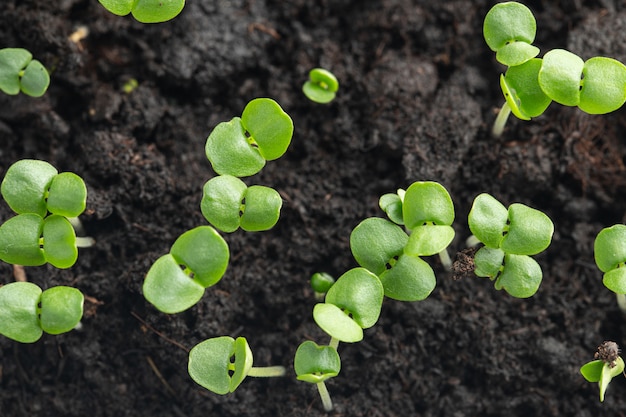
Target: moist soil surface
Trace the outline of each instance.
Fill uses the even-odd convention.
[[[359,0],[189,0],[180,16],[165,24],[147,25],[108,13],[96,0],[64,0],[52,2],[5,0],[0,18],[0,47],[25,47],[51,71],[51,87],[42,98],[0,95],[0,172],[22,158],[44,159],[60,170],[81,174],[88,187],[87,211],[80,217],[88,234],[97,240],[95,247],[80,250],[78,262],[66,271],[47,266],[26,268],[27,279],[43,287],[71,284],[87,296],[81,329],[24,345],[0,336],[0,416],[316,416],[325,414],[314,385],[297,381],[292,369],[295,350],[305,339],[327,344],[329,338],[313,323],[312,309],[316,302],[308,278],[319,270],[338,276],[356,265],[349,247],[350,231],[364,218],[384,215],[377,206],[379,196],[424,180],[438,181],[448,189],[456,207],[456,237],[449,249],[452,258],[466,247],[468,213],[475,196],[486,191],[507,205],[517,201],[545,211],[556,224],[552,245],[536,258],[545,273],[539,291],[529,299],[516,299],[495,288],[490,280],[469,275],[455,281],[435,257],[427,259],[437,274],[437,288],[422,302],[384,301],[380,319],[359,344],[340,344],[341,374],[327,383],[338,416],[624,416],[626,379],[616,378],[601,405],[596,384],[587,383],[578,372],[603,340],[625,341],[626,322],[593,259],[593,239],[602,228],[625,221],[624,110],[595,117],[553,103],[544,115],[526,123],[512,117],[501,139],[491,138],[490,127],[503,100],[499,87],[500,66],[482,38],[482,19],[493,3],[485,1]],[[184,231],[207,223],[199,210],[203,183],[215,175],[204,153],[205,138],[218,123],[240,115],[246,103],[256,97],[273,97],[294,120],[295,134],[287,153],[245,181],[278,189],[284,202],[280,221],[270,232],[226,234],[232,257],[225,277],[192,308],[176,315],[161,314],[142,296],[142,282],[149,267]],[[626,62],[626,6],[618,0],[526,3],[537,17],[537,44],[543,51],[565,47],[585,58],[604,54]],[[193,383],[187,372],[187,350],[204,339],[223,335],[247,337],[257,365],[284,365],[288,376],[268,379],[247,378],[234,394],[218,396]],[[329,68],[342,84],[335,100],[329,105],[313,104],[300,91],[310,68]],[[0,283],[14,281],[12,265],[1,264]],[[14,214],[1,202],[0,219],[5,220]],[[139,85],[129,93],[122,89],[133,79]],[[87,36],[69,39],[81,27]]]

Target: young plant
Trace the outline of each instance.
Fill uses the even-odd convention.
[[[234,392],[247,376],[258,377],[275,377],[284,376],[286,371],[283,366],[253,367],[253,356],[247,341],[244,337],[233,338],[226,336],[207,339],[193,347],[189,353],[188,366],[188,373],[195,382],[210,391],[222,395]]]
[[[476,197],[468,217],[469,227],[475,239],[484,244],[475,254],[474,260],[475,268],[474,273],[480,277],[488,277],[494,282],[497,290],[503,289],[511,295],[518,298],[526,298],[532,296],[538,289],[542,279],[542,272],[538,263],[530,257],[541,252],[547,248],[551,241],[554,229],[552,221],[542,212],[519,203],[513,204],[507,209],[491,195],[483,193]]]
[[[616,293],[618,305],[622,311],[626,313],[626,226],[621,224],[617,224],[610,227],[603,229],[597,236],[594,243],[594,255],[595,261],[599,269],[604,273],[603,280],[603,284],[610,290]]]
[[[341,361],[338,353],[335,347],[329,346],[320,346],[311,341],[305,341],[297,349],[294,360],[294,369],[298,380],[308,382],[316,385],[325,411],[331,411],[333,407],[332,401],[326,386],[325,381],[338,375],[341,368]]]
[[[262,231],[271,229],[278,221],[282,204],[282,199],[277,191],[268,187],[255,185],[248,187],[242,180],[230,175],[220,175],[206,182],[203,188],[203,197],[201,201],[201,211],[208,222],[221,231],[229,233],[241,228],[246,231]]]
[[[336,281],[334,277],[327,273],[323,272],[313,273],[310,280],[310,284],[315,294],[315,298],[319,300],[323,300],[326,294],[334,284]]]
[[[305,82],[302,88],[303,92],[307,98],[316,103],[325,104],[331,102],[335,97],[339,87],[338,79],[330,71],[320,68],[314,68],[309,73],[309,80]]]
[[[19,48],[5,48],[0,50],[0,90],[6,94],[11,95],[17,95],[20,91],[27,95],[34,97],[41,97],[46,91],[50,82],[50,78],[46,69],[38,60],[32,59],[32,54],[25,49]]]
[[[108,11],[116,15],[125,16],[131,13],[136,20],[142,23],[161,23],[172,19],[178,15],[183,9],[185,4],[185,0],[98,0]]]
[[[215,172],[221,175],[231,175],[237,177],[244,177],[256,174],[265,166],[266,162],[277,159],[285,153],[291,141],[293,133],[293,121],[274,100],[267,98],[258,98],[249,102],[244,109],[241,118],[235,117],[229,122],[222,122],[216,126],[207,139],[205,148],[206,154]]]
[[[620,350],[617,344],[611,341],[605,341],[599,346],[597,351],[594,355],[594,360],[585,364],[580,368],[580,372],[587,381],[594,383],[598,382],[599,388],[600,401],[604,402],[605,393],[612,378],[624,373],[625,365],[623,359],[619,356]]]
[[[143,284],[143,293],[145,298],[159,310],[168,314],[172,314],[184,311],[196,304],[204,294],[205,289],[216,284],[223,276],[227,268],[230,255],[228,245],[220,235],[211,226],[200,226],[186,232],[179,236],[172,246],[169,253],[158,258],[148,271]]]
[[[0,334],[22,343],[33,343],[40,339],[44,332],[55,335],[67,332],[75,328],[82,316],[84,298],[81,292],[75,288],[60,286],[50,288],[42,292],[41,288],[30,282],[14,282],[0,287]]]

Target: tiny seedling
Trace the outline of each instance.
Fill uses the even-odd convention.
[[[50,78],[47,70],[38,60],[32,59],[32,54],[27,50],[20,48],[5,48],[0,50],[0,90],[6,94],[11,95],[17,95],[20,91],[27,95],[34,97],[40,97],[45,93],[50,83]]]
[[[234,392],[247,376],[258,377],[275,377],[284,376],[286,372],[284,366],[253,367],[253,356],[247,341],[244,337],[233,338],[226,336],[222,336],[203,341],[192,348],[189,353],[188,368],[188,373],[195,382],[210,391],[222,395]]]
[[[125,16],[131,13],[135,19],[142,23],[161,23],[173,19],[181,12],[185,5],[185,0],[97,0],[110,12],[119,16]]]
[[[254,185],[249,187],[240,179],[230,175],[220,175],[206,182],[203,188],[203,197],[201,201],[201,211],[208,222],[221,231],[229,233],[241,228],[246,231],[262,231],[271,229],[278,221],[282,204],[282,200],[278,192],[269,187]]]
[[[244,177],[256,174],[265,166],[266,162],[277,159],[285,153],[291,141],[294,129],[292,120],[274,100],[267,98],[258,98],[249,102],[244,109],[241,117],[235,117],[231,121],[219,123],[211,133],[207,139],[205,148],[206,154],[215,172],[221,175],[231,175],[237,177]]]
[[[14,282],[0,287],[0,334],[22,343],[33,343],[40,339],[44,332],[55,335],[68,332],[77,326],[82,316],[84,297],[80,291],[74,288],[63,286],[52,287],[42,292],[41,288],[30,282]]]
[[[597,236],[594,243],[594,255],[595,261],[599,269],[604,273],[603,280],[603,284],[610,290],[616,293],[618,305],[623,312],[626,313],[626,226],[621,224],[617,224],[610,227],[603,229]]]
[[[227,268],[230,255],[228,245],[220,235],[211,226],[202,226],[189,230],[178,237],[172,246],[169,253],[158,258],[150,268],[143,283],[143,289],[144,297],[160,311],[170,314],[181,312],[195,305],[203,295],[206,288],[216,284],[223,276]]]
[[[605,393],[612,378],[624,373],[625,364],[620,355],[620,350],[617,344],[611,341],[605,341],[599,346],[597,351],[594,355],[594,360],[585,364],[580,368],[580,372],[587,381],[594,383],[598,382],[599,388],[600,401],[604,402]]]
[[[542,279],[542,272],[538,263],[530,257],[541,252],[547,248],[551,241],[554,229],[552,221],[542,212],[519,203],[513,204],[507,209],[491,195],[483,193],[476,197],[468,217],[469,227],[475,239],[485,245],[476,252],[474,259],[475,267],[475,274],[480,277],[488,277],[495,282],[495,289],[503,289],[511,295],[518,298],[526,298],[534,295],[538,289]]]
[[[336,281],[334,277],[327,273],[323,272],[317,272],[312,275],[310,280],[310,284],[315,294],[316,299],[323,300],[326,294],[334,284]]]
[[[331,102],[335,97],[339,87],[338,79],[330,71],[320,68],[314,68],[309,73],[309,80],[305,82],[302,88],[303,92],[307,98],[316,103],[325,104]]]
[[[332,401],[326,386],[325,381],[338,375],[341,368],[341,361],[338,353],[335,347],[329,346],[320,346],[311,341],[305,341],[297,349],[294,360],[294,369],[298,380],[315,384],[318,389],[325,411],[331,411],[333,407]]]

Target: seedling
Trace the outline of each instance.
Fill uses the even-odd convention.
[[[44,332],[55,335],[67,332],[75,328],[82,316],[84,298],[81,292],[75,288],[60,286],[50,288],[42,292],[41,288],[30,282],[14,282],[0,287],[0,334],[22,343],[33,343],[40,339]]]
[[[310,280],[310,284],[315,294],[316,299],[323,300],[326,294],[334,284],[336,281],[334,277],[327,273],[323,272],[319,272],[314,274],[313,274]]]
[[[309,80],[305,82],[302,88],[304,95],[312,101],[322,104],[330,103],[335,97],[339,87],[338,79],[330,71],[320,68],[314,68],[309,73]]]
[[[179,236],[172,246],[169,253],[158,258],[150,268],[143,283],[143,289],[144,297],[160,311],[171,314],[181,312],[195,305],[204,294],[205,289],[216,284],[222,277],[226,271],[230,255],[228,245],[220,235],[211,226],[200,226],[186,232]]]
[[[594,383],[598,382],[599,388],[600,401],[604,402],[605,393],[612,378],[624,373],[625,365],[623,359],[619,356],[620,350],[617,344],[611,341],[605,341],[599,346],[597,351],[594,355],[594,360],[585,364],[580,368],[580,372],[587,381]]]
[[[32,54],[25,49],[19,48],[5,48],[0,50],[0,90],[6,94],[11,95],[17,95],[20,91],[27,95],[34,97],[40,97],[45,93],[50,83],[50,78],[46,69],[38,60],[32,59]]]
[[[131,13],[136,20],[142,23],[161,23],[172,19],[178,15],[183,9],[185,4],[185,0],[99,0],[100,4],[106,8],[110,12],[116,15],[125,16]]]
[[[341,368],[341,361],[336,349],[331,346],[320,346],[311,341],[305,341],[297,349],[294,360],[294,369],[298,380],[315,384],[318,389],[325,411],[331,411],[333,407],[332,401],[326,386],[325,381],[338,375]]]
[[[206,340],[193,347],[189,353],[188,368],[189,374],[194,381],[206,389],[218,394],[223,395],[234,392],[247,376],[258,377],[275,377],[284,376],[286,371],[283,366],[253,367],[253,356],[247,341],[244,337],[232,338],[227,336],[223,336]]]
[[[542,279],[542,272],[538,263],[530,257],[541,252],[547,248],[551,241],[554,229],[552,221],[542,212],[519,203],[513,204],[507,209],[502,204],[489,194],[481,194],[475,199],[468,217],[469,227],[475,238],[485,245],[476,252],[474,259],[475,267],[475,274],[480,277],[488,277],[495,282],[495,289],[503,289],[513,296],[519,298],[526,298],[531,296],[537,291]]]
[[[258,98],[249,102],[244,109],[241,118],[235,117],[229,122],[223,122],[217,125],[207,139],[205,148],[206,154],[215,172],[221,175],[231,175],[237,177],[244,177],[256,174],[265,166],[266,162],[279,158],[285,153],[291,141],[293,133],[293,123],[291,119],[274,100],[267,98]]]
[[[616,293],[618,304],[621,310],[626,314],[626,230],[626,226],[621,224],[617,224],[602,230],[597,236],[594,243],[594,255],[595,261],[599,269],[604,272],[603,283],[608,289]]]
[[[242,180],[230,175],[220,175],[206,182],[203,188],[203,197],[201,203],[201,210],[205,218],[216,228],[227,233],[235,231],[240,227],[246,231],[262,231],[270,229],[277,223],[282,205],[282,200],[278,192],[268,187],[255,185],[248,187]]]

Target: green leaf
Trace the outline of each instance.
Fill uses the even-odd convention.
[[[334,304],[324,303],[318,303],[313,310],[313,316],[315,321],[320,328],[332,337],[340,341],[347,343],[354,343],[363,340],[363,328],[352,319],[341,309]]]
[[[543,62],[538,75],[538,81],[545,94],[553,100],[563,105],[570,106],[577,106],[580,101],[580,96],[581,78],[583,74],[584,61],[578,56],[566,50],[560,49],[555,49],[546,53],[543,58]]]
[[[501,273],[496,280],[495,286],[498,290],[503,289],[512,296],[518,298],[526,298],[530,297],[536,293],[542,280],[542,272],[538,263],[530,257],[525,255],[518,255],[506,254],[504,258],[504,267]]]
[[[278,103],[271,99],[267,98],[258,98],[249,102],[244,109],[241,118],[242,123],[246,131],[249,133],[250,137],[257,146],[260,153],[265,160],[274,160],[282,156],[286,151],[291,141],[294,129],[292,120],[287,113],[285,113]]]
[[[203,197],[201,201],[201,209],[202,213],[209,223],[221,231],[229,233],[238,229],[240,225],[242,204],[246,193],[247,187],[245,183],[236,177],[229,175],[221,175],[211,179],[204,184],[203,191]]]
[[[23,343],[33,343],[40,339],[43,332],[39,324],[37,307],[42,291],[37,285],[27,282],[13,282],[0,287],[0,318],[0,334],[1,334],[13,340]]]
[[[504,47],[509,43],[515,41],[522,41],[531,44],[534,40],[536,32],[536,21],[531,11],[525,5],[515,2],[503,2],[497,4],[492,7],[485,17],[483,25],[483,32],[486,43],[493,51],[497,51]]]
[[[341,361],[336,349],[330,346],[320,346],[311,341],[304,341],[297,349],[294,360],[294,369],[298,380],[316,384],[336,376],[339,374],[341,367]]]
[[[474,272],[478,277],[488,277],[492,279],[496,278],[500,272],[501,272],[505,254],[501,249],[495,248],[491,248],[486,246],[481,248],[475,253],[474,258],[475,269]]]
[[[330,71],[320,68],[314,68],[309,73],[309,79],[303,86],[303,91],[306,97],[315,102],[323,104],[329,103],[334,99],[339,86],[338,80],[336,78]]]
[[[589,382],[599,382],[601,378],[602,372],[605,362],[601,360],[596,360],[589,362],[584,365],[579,369],[584,378]]]
[[[239,337],[235,340],[234,349],[234,354],[235,358],[234,367],[234,371],[232,375],[229,387],[229,392],[234,392],[243,381],[245,379],[253,365],[253,356],[247,341],[244,337]]]
[[[59,334],[67,332],[75,328],[81,319],[83,314],[83,308],[84,298],[82,293],[76,288],[64,286],[56,286],[43,291],[41,298],[40,324],[42,329],[49,334]]]
[[[581,110],[591,114],[604,114],[617,110],[623,105],[626,100],[626,66],[620,62],[614,59],[603,57],[593,57],[585,62],[583,69],[583,78],[581,82],[580,101],[578,105]]]
[[[65,172],[54,176],[49,186],[47,202],[47,210],[51,213],[67,217],[78,217],[84,211],[86,206],[87,190],[84,182],[80,176],[70,172]]]
[[[544,92],[539,84],[538,75],[542,65],[542,60],[537,58],[533,58],[523,64],[508,68],[505,74],[501,76],[500,83],[505,99],[515,116],[523,120],[528,120],[532,117],[540,116],[551,103],[551,99]]]
[[[381,310],[384,294],[383,287],[378,277],[364,268],[353,268],[342,275],[329,290],[324,302],[332,304],[347,312],[358,325],[365,329],[374,325],[378,319]]]
[[[618,267],[618,265],[626,262],[626,226],[621,224],[617,224],[610,227],[605,228],[598,233],[594,242],[594,256],[596,264],[601,271],[606,273]]]
[[[205,340],[192,348],[189,353],[188,368],[188,373],[195,382],[205,388],[217,394],[224,395],[230,393],[231,383],[231,379],[229,372],[230,359],[235,353],[235,341],[232,337],[223,336]]]
[[[19,73],[28,65],[32,58],[32,54],[25,49],[19,48],[4,48],[0,50],[0,91],[10,95],[17,95],[20,91],[20,77]]]
[[[493,248],[499,248],[501,243],[508,219],[508,211],[505,206],[489,194],[484,193],[479,195],[475,198],[471,209],[468,216],[468,223],[470,230],[475,237],[488,247]]]
[[[78,255],[75,232],[69,221],[64,217],[57,215],[50,215],[44,219],[43,232],[43,250],[46,261],[58,268],[66,269],[72,266],[76,262]]]
[[[47,209],[45,200],[48,189],[53,179],[59,172],[47,162],[39,160],[24,159],[18,161],[11,165],[7,171],[0,187],[0,191],[5,200],[12,210],[19,214],[28,213],[35,213],[44,218],[47,213]]]
[[[172,314],[184,311],[196,304],[204,294],[205,288],[197,282],[190,278],[182,269],[174,257],[170,254],[166,254],[157,259],[148,272],[143,284],[143,289],[144,297],[159,310],[165,313]]]
[[[385,271],[390,262],[402,254],[409,238],[405,232],[397,225],[385,219],[379,218],[369,218],[364,220],[355,227],[351,233],[350,238],[350,246],[353,255],[358,264],[374,273],[378,275]]]
[[[181,12],[185,5],[185,0],[135,0],[132,10],[132,14],[135,19],[142,23],[161,23],[172,19],[177,16]]]
[[[192,279],[205,288],[209,287],[217,283],[223,276],[227,268],[229,260],[229,249],[227,244],[223,238],[211,226],[200,226],[186,232],[179,236],[172,246],[170,252],[172,256],[179,266],[184,266],[193,274],[192,278],[188,277],[187,279]]]
[[[411,230],[426,223],[433,223],[439,225],[451,225],[454,220],[454,207],[450,196],[446,189],[438,183],[434,182],[414,182],[406,191],[403,202],[403,213],[404,223],[409,230]]]
[[[335,281],[334,277],[327,273],[320,272],[312,275],[310,282],[312,288],[315,292],[323,294],[327,293],[330,288],[334,285]]]
[[[236,117],[229,122],[223,122],[218,124],[211,133],[207,139],[205,147],[206,155],[212,165],[214,171],[221,175],[231,175],[237,177],[244,177],[253,175],[259,172],[265,165],[265,159],[258,148],[251,145],[248,141],[244,127],[240,118]]]
[[[103,6],[110,12],[117,15],[122,16],[128,15],[131,11],[136,0],[98,0],[102,6]]]
[[[547,215],[540,211],[521,204],[517,203],[511,205],[508,210],[509,230],[502,240],[500,246],[504,252],[519,255],[533,255],[541,252],[547,248],[550,244],[554,230],[554,225]]]
[[[626,294],[626,267],[622,267],[606,272],[603,277],[603,284],[610,290],[618,294]]]
[[[534,58],[539,54],[540,50],[535,46],[523,41],[512,41],[496,51],[496,60],[504,65],[511,67],[521,65]]]
[[[50,77],[46,68],[37,60],[32,60],[25,69],[20,81],[20,88],[23,93],[32,97],[41,97],[46,91],[50,83]]]
[[[445,250],[455,237],[455,231],[451,226],[441,225],[425,225],[414,228],[404,249],[406,254],[413,256],[429,256],[437,254]]]
[[[379,198],[379,206],[387,215],[390,220],[399,225],[403,225],[404,223],[403,215],[402,210],[402,200],[400,196],[396,193],[385,194]]]
[[[602,370],[601,376],[599,381],[600,401],[603,402],[607,388],[613,377],[615,377],[623,373],[624,369],[624,363],[623,358],[619,357],[615,362],[615,366],[611,367],[609,363],[604,363]]]
[[[383,272],[379,277],[383,286],[385,296],[400,301],[421,301],[428,297],[434,289],[436,285],[436,280],[434,272],[430,266],[420,258],[402,254],[392,268]]]
[[[245,203],[243,206],[243,212],[241,216],[241,228],[246,231],[262,231],[271,229],[278,221],[282,204],[282,199],[279,193],[275,190],[271,188],[263,186],[254,185],[247,188],[245,195]]]
[[[42,217],[36,214],[29,213],[27,214],[21,214],[11,218],[0,226],[0,259],[5,262],[12,264],[17,264],[27,266],[38,266],[46,263],[44,252],[40,246],[40,241],[43,231],[44,221]]]

